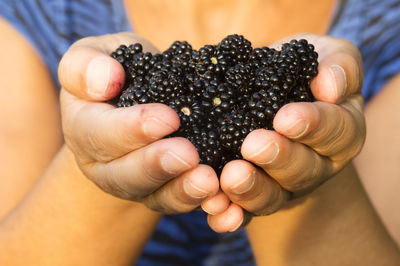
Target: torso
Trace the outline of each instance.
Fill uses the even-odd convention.
[[[128,16],[135,31],[149,40],[160,50],[164,50],[175,40],[185,40],[192,44],[197,49],[206,44],[216,43],[228,34],[239,33],[252,41],[254,47],[264,46],[289,35],[300,32],[307,32],[321,34],[326,33],[330,23],[336,0],[300,0],[296,1],[290,0],[254,0],[250,1],[240,0],[171,0],[167,1],[151,0],[138,0],[134,1],[124,0]]]
[[[315,0],[225,0],[121,0],[117,1],[61,0],[53,1],[50,6],[46,0],[31,1],[27,0],[15,1],[5,0],[0,2],[0,14],[25,36],[31,43],[51,71],[53,79],[57,82],[57,66],[62,55],[73,41],[83,37],[131,30],[119,1],[124,1],[133,29],[156,44],[162,50],[168,47],[173,40],[188,40],[197,48],[207,43],[215,43],[229,33],[241,33],[250,39],[255,46],[267,45],[276,40],[293,33],[306,31],[316,33],[326,33],[331,23],[331,14],[336,0],[319,1]],[[398,15],[400,11],[398,0],[380,1],[376,0],[361,1],[357,0],[337,1],[345,4],[329,33],[333,36],[347,39],[358,45],[363,55],[366,75],[363,92],[367,99],[372,98],[392,76],[400,71],[400,47]],[[169,253],[163,253],[168,259],[180,257],[185,253],[185,264],[193,264],[199,257],[211,261],[218,261],[214,256],[220,256],[221,263],[213,265],[225,265],[228,257],[233,264],[238,264],[239,256],[249,257],[251,252],[243,230],[220,236],[207,231],[206,219],[200,211],[178,216],[166,216],[162,219],[154,237],[149,242],[144,251],[145,255],[138,265],[154,265],[149,260],[153,255],[160,260],[159,247],[170,247]],[[172,239],[173,244],[177,235],[184,235],[183,239],[188,239],[181,246],[171,245],[167,240]],[[216,242],[221,243],[219,247],[203,248]],[[223,245],[227,252],[217,253]],[[286,6],[284,12],[277,12],[281,6]],[[204,239],[217,239],[213,242],[205,243]],[[97,11],[88,16],[88,9]],[[226,244],[238,243],[238,245],[226,247]],[[188,256],[197,258],[189,262]],[[47,17],[46,22],[38,18]],[[204,232],[209,232],[208,236],[204,238]],[[242,252],[243,248],[248,248],[247,252]],[[65,5],[66,1],[74,4]],[[198,10],[191,13],[187,10]],[[167,1],[172,7],[168,8]]]

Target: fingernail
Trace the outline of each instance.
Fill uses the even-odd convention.
[[[201,207],[203,211],[210,215],[215,216],[213,215],[217,215],[217,213],[213,212],[208,210],[208,208],[202,205]]]
[[[161,166],[165,172],[172,174],[175,174],[180,173],[191,168],[191,165],[188,163],[183,159],[174,153],[172,152],[167,152],[162,156],[161,161]]]
[[[165,136],[170,133],[174,132],[176,129],[172,127],[172,126],[154,117],[149,117],[151,118],[148,118],[143,122],[142,127],[144,134],[154,139],[158,139]]]
[[[293,126],[289,128],[286,132],[286,136],[290,137],[291,138],[298,138],[304,135],[304,133],[308,130],[309,126],[309,122],[308,121],[303,119],[300,119],[296,121]]]
[[[188,179],[185,179],[183,182],[183,188],[186,193],[191,197],[199,199],[204,198],[208,196],[208,192],[200,188],[194,184]]]
[[[345,93],[347,88],[347,84],[346,75],[344,69],[340,66],[335,64],[330,66],[330,71],[332,74],[335,81],[334,91],[336,98],[337,99],[338,99],[344,96]]]
[[[238,224],[236,226],[229,230],[229,232],[234,232],[238,230],[242,225],[244,220],[243,221],[243,217]]]
[[[266,145],[261,148],[261,149],[249,156],[249,159],[254,159],[254,162],[259,165],[264,165],[272,163],[276,158],[279,152],[279,147],[277,143],[275,142],[271,142]]]
[[[87,91],[89,95],[97,98],[101,98],[105,96],[110,80],[110,66],[111,66],[109,58],[98,57],[93,59],[88,66],[86,76]]]
[[[231,188],[232,192],[236,194],[243,194],[249,191],[253,186],[255,182],[255,176],[256,172],[254,169],[247,177],[243,178],[243,180]]]

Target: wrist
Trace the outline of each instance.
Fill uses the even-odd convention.
[[[331,263],[329,265],[341,265],[345,257],[345,264],[354,264],[373,265],[380,264],[384,257],[389,262],[398,259],[398,254],[393,243],[374,212],[359,181],[353,166],[350,164],[340,172],[307,196],[293,200],[293,206],[289,206],[270,216],[254,218],[248,227],[249,238],[260,264],[283,265],[302,265]],[[265,250],[270,250],[266,254]]]
[[[143,212],[147,216],[151,217],[155,219],[159,219],[163,214],[148,209],[143,203],[118,198],[110,194],[105,192],[93,182],[87,178],[80,168],[73,153],[68,146],[64,144],[59,153],[57,157],[61,157],[60,163],[64,168],[68,168],[71,174],[71,182],[74,187],[78,187],[79,186],[81,190],[86,192],[88,197],[90,197],[96,202],[103,205],[101,208],[108,207],[113,210],[117,212],[122,212],[120,211],[128,212],[133,211],[137,212],[138,211]],[[59,161],[59,158],[54,159]]]
[[[139,256],[144,246],[152,234],[161,216],[159,213],[151,211],[141,204],[120,199],[107,194],[86,178],[80,170],[71,151],[64,145],[37,184],[18,207],[1,223],[0,252],[0,265],[14,265],[16,257],[21,259],[18,264],[30,264],[34,262],[38,265],[64,265],[74,265],[78,262],[83,265],[127,265]]]

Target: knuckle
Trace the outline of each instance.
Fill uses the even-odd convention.
[[[92,178],[92,181],[105,192],[119,198],[136,201],[139,199],[137,196],[133,195],[125,189],[124,190],[124,186],[120,184],[120,181],[112,175],[107,175],[107,177],[98,178]]]
[[[352,158],[356,156],[361,150],[364,144],[366,137],[366,125],[365,118],[362,113],[357,111],[356,115],[353,117],[355,126],[354,131],[351,148],[352,146],[354,152],[350,154]]]
[[[322,155],[328,156],[332,156],[338,153],[343,150],[344,146],[348,144],[348,140],[351,138],[352,132],[348,128],[348,120],[342,112],[338,112],[334,125],[330,124],[325,133],[326,134],[321,134],[321,136],[317,141],[315,145],[314,150],[318,153]]]
[[[288,192],[284,193],[283,194],[284,189],[280,189],[280,191],[276,197],[271,199],[263,204],[261,207],[255,208],[254,210],[250,211],[257,216],[265,216],[270,215],[276,212],[282,208],[287,201],[288,196],[283,196],[289,193]]]
[[[141,202],[148,208],[153,211],[164,213],[166,213],[166,209],[157,199],[154,193],[152,193],[142,199]]]
[[[259,210],[252,211],[252,213],[256,216],[267,216],[272,214],[278,211],[281,207],[282,206],[277,206],[271,205],[273,206],[268,206],[263,209]]]
[[[169,180],[173,175],[168,173],[164,171],[161,165],[161,158],[164,153],[165,152],[158,151],[158,153],[155,149],[149,148],[145,148],[144,151],[142,159],[143,162],[142,167],[143,172],[146,177],[147,181],[151,183],[157,185],[163,184]]]
[[[314,157],[308,160],[291,175],[282,180],[279,180],[280,185],[285,189],[291,192],[296,192],[306,190],[313,187],[317,186],[329,177],[333,172],[332,165],[329,160],[314,152],[310,154]]]
[[[161,192],[157,192],[150,194],[144,198],[143,198],[142,202],[145,206],[154,211],[159,212],[166,214],[174,214],[183,213],[191,211],[197,207],[199,205],[194,205],[186,204],[174,198],[167,198],[168,196],[165,190],[166,189],[162,189],[165,191]]]
[[[348,114],[348,118],[344,126],[343,135],[338,137],[338,138],[342,139],[342,143],[340,146],[343,148],[331,158],[335,161],[342,161],[346,163],[357,155],[361,150],[364,144],[366,136],[366,128],[365,119],[362,110],[357,109],[359,108],[352,106],[344,106]]]
[[[94,133],[90,132],[88,132],[85,137],[82,146],[87,146],[90,148],[85,150],[91,153],[89,154],[95,155],[96,159],[101,162],[108,162],[113,159],[109,154],[106,144],[102,141],[100,137]]]

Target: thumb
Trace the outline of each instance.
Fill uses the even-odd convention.
[[[131,33],[119,33],[93,37],[83,38],[72,45],[61,59],[58,70],[59,79],[63,88],[72,94],[81,99],[92,101],[103,101],[108,100],[116,96],[124,85],[125,79],[125,73],[121,64],[116,60],[112,58],[109,54],[122,44],[128,45],[134,43],[141,43],[144,51],[148,51],[154,53],[158,52],[154,46],[138,35]]]

